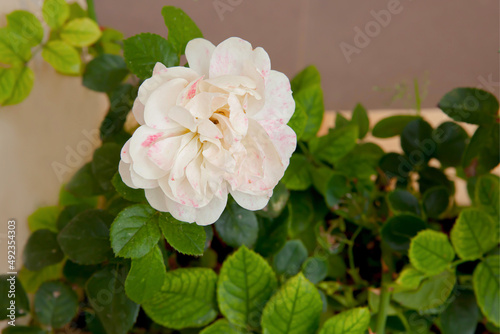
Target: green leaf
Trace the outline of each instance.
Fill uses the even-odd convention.
[[[308,166],[311,164],[306,157],[301,154],[297,153],[293,154],[290,160],[290,164],[286,170],[284,175],[281,181],[288,189],[293,190],[304,190],[308,188],[312,183],[312,181]]]
[[[308,122],[308,116],[303,106],[297,104],[293,115],[287,124],[287,125],[291,127],[292,129],[296,134],[297,138],[297,141],[301,139]]]
[[[429,189],[440,186],[444,186],[448,191],[449,194],[454,194],[455,190],[454,183],[450,181],[444,172],[439,169],[432,167],[426,167],[419,171],[419,178],[418,180],[420,193],[425,194]]]
[[[70,221],[59,234],[57,239],[65,255],[74,262],[85,265],[97,264],[111,258],[113,255],[109,239],[109,229],[114,217],[105,211],[99,210],[88,210],[79,214]]]
[[[415,290],[419,287],[421,282],[426,278],[425,274],[412,267],[407,267],[400,273],[398,278],[396,281],[398,291],[405,290]]]
[[[413,194],[406,190],[397,189],[387,194],[387,199],[390,207],[392,211],[398,213],[409,212],[418,215],[420,214],[420,206],[417,198]]]
[[[0,28],[0,62],[7,64],[14,65],[19,68],[23,66],[32,56],[30,45],[19,39],[18,34],[9,27]]]
[[[388,153],[381,157],[378,166],[383,176],[387,179],[386,181],[388,184],[391,179],[396,178],[397,183],[396,184],[397,187],[402,187],[406,188],[409,181],[410,172],[413,170],[413,165],[409,162],[407,157],[397,153],[392,152]]]
[[[101,36],[101,31],[99,27],[95,21],[89,18],[83,17],[85,18],[78,18],[74,19],[66,24],[62,29],[60,33],[60,38],[72,46],[79,47],[86,47],[91,45],[98,41]]]
[[[59,215],[56,222],[57,228],[58,231],[62,230],[74,217],[83,212],[89,209],[93,208],[86,204],[80,204],[78,205],[71,205],[64,208]]]
[[[156,63],[159,62],[168,67],[175,66],[179,63],[179,58],[172,44],[159,35],[147,33],[142,33],[124,40],[124,55],[128,68],[141,79],[145,79],[152,76],[153,69]]]
[[[140,258],[132,259],[131,268],[129,273],[125,282],[125,290],[128,297],[136,303],[141,304],[153,298],[155,295],[162,287],[166,277],[166,270],[161,251],[159,247],[155,246],[149,253]]]
[[[25,66],[20,67],[14,66],[9,69],[14,73],[15,78],[12,90],[9,97],[3,102],[2,106],[14,105],[19,103],[25,100],[29,95],[33,87],[34,83],[34,72],[29,67]]]
[[[69,17],[70,13],[70,8],[68,4],[67,4],[65,0],[45,0],[42,9],[43,18],[50,28],[57,29],[61,27],[66,21]]]
[[[53,232],[58,232],[57,226],[56,222],[59,214],[60,214],[61,210],[58,206],[49,206],[47,207],[43,207],[39,208],[31,214],[28,218],[28,225],[31,232],[34,232],[41,229],[47,229]]]
[[[287,241],[283,248],[274,256],[273,266],[275,270],[278,275],[285,275],[289,277],[296,275],[300,270],[303,263],[304,263],[308,256],[307,250],[303,243],[299,240],[291,240]]]
[[[464,153],[462,163],[462,167],[467,170],[468,174],[472,176],[484,174],[489,172],[499,164],[500,160],[500,124],[496,123],[487,126],[479,126],[472,137]]]
[[[64,255],[61,250],[57,241],[57,234],[51,231],[44,229],[40,229],[31,234],[25,247],[23,254],[23,260],[24,264],[29,270],[36,271],[40,270],[47,266],[55,264],[62,261],[64,257]]]
[[[327,183],[327,186],[325,195],[325,199],[328,206],[332,208],[340,204],[341,200],[345,195],[351,191],[351,188],[345,175],[334,173]]]
[[[302,140],[309,141],[315,137],[322,124],[324,112],[323,91],[320,85],[316,84],[300,90],[293,95],[296,104],[296,108],[302,108],[307,115],[307,122],[301,137]]]
[[[59,206],[81,205],[85,204],[91,207],[95,207],[97,206],[98,198],[97,196],[79,197],[77,197],[73,194],[67,191],[66,186],[67,185],[62,185],[60,189],[59,196]]]
[[[435,157],[445,166],[451,166],[455,167],[460,165],[463,153],[464,152],[469,139],[467,132],[457,124],[453,122],[445,122],[433,131],[432,137],[436,143],[436,148]]]
[[[325,196],[327,189],[327,182],[324,181],[326,180],[330,180],[332,176],[333,176],[335,172],[329,167],[325,166],[321,166],[317,167],[311,164],[309,166],[313,184],[314,188],[322,195]]]
[[[164,284],[160,291],[155,294],[154,298],[144,303],[142,306],[147,315],[155,322],[163,326],[175,329],[180,329],[188,327],[202,327],[213,321],[218,314],[216,302],[216,286],[217,276],[211,269],[201,268],[182,268],[167,273]]]
[[[2,334],[47,334],[47,331],[44,330],[38,327],[16,325],[15,327],[13,326],[9,326],[5,328],[2,332]]]
[[[499,108],[499,104],[495,96],[490,93],[480,89],[472,88],[456,88],[445,95],[439,102],[438,107],[449,116],[456,121],[482,125],[490,125],[496,121]]]
[[[118,144],[110,142],[111,143],[105,143],[99,148],[94,152],[93,159],[91,164],[92,172],[101,188],[106,191],[110,191],[114,190],[111,180],[118,169],[118,165],[120,160],[120,156],[121,148]]]
[[[500,187],[499,182],[499,176],[491,174],[487,174],[482,176],[478,178],[475,188],[475,193],[474,195],[475,201],[478,206],[489,214],[497,221],[500,215],[500,208],[499,191]],[[498,229],[498,224],[496,224],[496,225]]]
[[[315,216],[315,210],[312,197],[310,192],[292,192],[288,203],[289,215],[289,236],[293,238],[299,238],[304,235],[304,232],[311,228],[312,223]]]
[[[454,258],[455,254],[447,236],[443,233],[430,230],[425,230],[418,233],[411,241],[409,252],[410,263],[417,269],[430,275],[434,275],[439,273],[446,269]]]
[[[157,244],[161,237],[161,232],[158,225],[159,213],[147,204],[137,204],[126,208],[118,214],[111,225],[110,234],[111,245],[116,256],[128,258],[139,258],[146,255]]]
[[[349,177],[358,179],[369,178],[373,175],[377,174],[377,169],[378,163],[385,152],[377,145],[373,143],[362,143],[357,145],[346,155],[337,162],[335,166],[337,171],[338,171]]]
[[[282,182],[279,182],[273,190],[273,194],[270,199],[266,207],[261,210],[257,211],[257,215],[258,214],[265,217],[274,218],[278,217],[283,211],[289,199],[290,193],[286,187]]]
[[[348,153],[355,147],[358,136],[358,130],[357,126],[350,125],[339,129],[334,129],[330,131],[328,135],[314,138],[310,141],[310,149],[312,154],[319,159],[334,164]]]
[[[495,326],[500,327],[500,255],[494,255],[488,257],[477,266],[473,274],[473,284],[477,302],[482,312],[490,322],[492,322]]]
[[[424,313],[438,313],[442,310],[436,309],[447,301],[455,285],[456,279],[455,274],[450,271],[442,271],[444,272],[424,280],[417,289],[399,292],[396,292],[392,295],[394,300],[403,306]]]
[[[3,298],[0,298],[0,320],[7,320],[5,319],[13,320],[9,318],[13,308],[13,313],[17,317],[21,317],[29,314],[30,308],[30,303],[27,295],[19,279],[14,275],[0,275],[0,294]],[[11,290],[14,290],[15,292],[14,296],[9,296]],[[11,305],[11,301],[15,301],[15,306],[13,307]]]
[[[359,139],[363,139],[366,135],[369,129],[369,120],[366,109],[363,105],[358,103],[354,109],[352,115],[352,117],[351,122],[358,126],[359,132],[358,137]]]
[[[282,248],[286,241],[288,233],[289,210],[286,208],[279,217],[271,219],[263,217],[258,217],[259,227],[258,238],[255,247],[255,251],[265,257],[267,257],[277,252]]]
[[[15,80],[16,80],[15,70],[11,68],[0,68],[0,105],[11,96],[12,92],[14,89]],[[0,47],[1,49],[1,45],[0,43]]]
[[[220,333],[229,334],[243,334],[243,333],[238,327],[231,324],[225,319],[220,319],[215,322],[201,331],[200,334],[222,334]]]
[[[77,2],[72,2],[74,3],[69,3],[70,10],[70,14],[69,19],[70,20],[77,18],[81,18],[88,17],[88,15],[87,11],[82,8]]]
[[[178,251],[184,254],[201,256],[203,254],[205,246],[206,234],[204,227],[193,223],[187,223],[179,221],[174,218],[168,213],[162,213],[159,222],[160,228],[168,243]]]
[[[235,248],[244,245],[248,247],[253,247],[257,239],[258,233],[258,222],[255,213],[242,208],[234,201],[230,201],[226,207],[220,218],[216,221],[215,226],[217,232],[223,241],[228,245]]]
[[[123,33],[117,30],[110,28],[106,28],[102,31],[102,35],[100,41],[103,48],[104,53],[109,54],[117,55],[121,55],[122,53],[123,41],[124,37]]]
[[[411,214],[400,214],[392,217],[384,223],[380,232],[382,239],[393,249],[397,251],[405,251],[409,248],[411,239],[419,232],[427,228],[427,223],[420,218]]]
[[[71,321],[76,314],[79,306],[77,294],[68,286],[61,282],[47,282],[41,285],[34,298],[34,310],[37,318],[40,323],[57,329],[62,327]]]
[[[274,292],[277,285],[276,277],[266,260],[257,254],[243,246],[226,259],[222,266],[217,287],[217,293],[220,310],[225,317],[232,323],[241,327],[260,328],[260,312]]]
[[[54,265],[44,267],[41,271],[31,271],[24,267],[19,271],[19,279],[28,293],[35,293],[41,285],[45,282],[58,279],[62,276],[62,269],[64,262],[60,262]]]
[[[76,196],[80,197],[84,197],[98,195],[103,192],[97,181],[94,176],[92,170],[91,163],[87,163],[79,169],[65,187],[68,192]]]
[[[123,58],[117,55],[103,54],[90,61],[87,65],[83,75],[83,85],[90,89],[101,92],[107,92],[116,89],[127,75],[128,71],[126,64]]]
[[[314,284],[316,284],[322,281],[327,277],[328,271],[328,263],[325,257],[319,256],[313,256],[315,257],[310,257],[304,262],[302,267],[302,271],[305,277]]]
[[[168,29],[168,39],[176,49],[178,55],[184,54],[187,43],[191,40],[197,38],[202,38],[203,34],[192,19],[180,8],[172,6],[166,6],[162,8],[162,14],[166,25]]]
[[[63,274],[69,283],[76,284],[82,287],[84,287],[89,278],[98,270],[102,269],[101,265],[80,265],[69,260],[67,260],[63,268]]]
[[[112,179],[112,183],[117,192],[125,199],[134,202],[145,202],[146,200],[145,196],[144,189],[134,189],[127,186],[122,180],[120,175],[117,171]]]
[[[467,290],[458,290],[457,293],[456,298],[451,302],[440,316],[441,332],[443,334],[454,334],[458,333],[465,334],[474,334],[476,329],[479,316],[479,311],[473,291]]]
[[[343,116],[341,112],[336,112],[335,115],[335,128],[339,128],[339,129],[351,123],[350,122],[345,116]]]
[[[437,219],[448,207],[450,202],[450,195],[447,188],[444,186],[439,186],[428,189],[425,193],[424,192],[422,205],[424,211],[428,217]]]
[[[332,317],[326,321],[322,329],[318,334],[364,334],[368,329],[370,322],[370,313],[367,307],[361,308],[355,308],[350,310],[344,311]]]
[[[313,65],[308,66],[295,76],[291,81],[291,88],[294,93],[312,86],[319,85],[321,82],[321,78],[318,69]]]
[[[42,52],[42,56],[44,59],[46,61],[59,72],[65,74],[76,75],[81,72],[81,68],[82,62],[80,56],[78,52],[75,48],[63,41],[55,40],[54,41],[50,41],[43,47]]]
[[[401,146],[403,150],[413,163],[414,165],[419,166],[424,165],[431,159],[435,152],[435,144],[432,138],[433,129],[432,129],[431,125],[422,119],[416,119],[409,122],[404,128],[401,134]]]
[[[262,317],[262,326],[264,334],[294,334],[313,333],[318,329],[320,316],[322,308],[322,301],[318,291],[311,282],[309,282],[301,273],[287,281],[265,306]]]
[[[476,209],[469,208],[462,211],[459,215],[450,233],[452,243],[459,257],[465,260],[475,260],[480,258],[485,253],[498,244],[498,233],[495,228],[495,223],[486,212]]]
[[[90,304],[95,311],[107,334],[125,334],[129,332],[136,320],[139,310],[139,305],[128,299],[125,293],[124,283],[128,270],[128,266],[109,266],[95,273],[89,280],[86,285],[86,293]]]
[[[419,116],[407,115],[399,115],[395,116],[391,116],[381,120],[374,127],[372,131],[372,136],[379,138],[389,138],[395,136],[401,135],[401,134],[409,122],[416,120],[421,118]]]
[[[108,112],[101,124],[100,129],[101,137],[103,141],[112,141],[117,142],[116,137],[124,134],[124,125],[126,122],[127,116],[132,108],[138,93],[138,88],[129,84],[121,84],[115,89],[108,93],[110,103],[110,107]]]
[[[20,43],[30,45],[28,46],[34,47],[42,42],[44,32],[41,24],[39,20],[31,13],[27,11],[21,10],[16,10],[7,15],[7,20],[9,29],[15,34],[17,35],[16,38]]]

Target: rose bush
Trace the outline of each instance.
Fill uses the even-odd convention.
[[[155,334],[347,334],[382,333],[397,334],[453,334],[498,333],[500,324],[499,189],[500,178],[491,171],[500,163],[498,100],[493,94],[476,88],[456,88],[445,95],[438,105],[450,118],[435,128],[421,116],[418,81],[415,85],[415,112],[382,119],[372,127],[366,109],[358,103],[349,119],[337,113],[334,126],[325,135],[317,136],[325,112],[319,70],[309,65],[289,82],[284,75],[271,70],[266,52],[234,37],[215,47],[203,38],[196,24],[181,9],[168,6],[161,11],[168,29],[168,39],[148,33],[125,38],[113,29],[99,29],[92,12],[61,0],[44,0],[43,18],[51,29],[50,38],[43,39],[42,23],[31,13],[17,10],[7,16],[8,26],[0,29],[0,62],[10,66],[0,69],[0,105],[16,104],[26,97],[32,85],[31,58],[39,47],[45,60],[61,73],[83,69],[83,84],[90,89],[108,94],[110,105],[100,128],[102,143],[89,161],[61,189],[58,205],[39,208],[27,219],[31,234],[22,253],[23,268],[17,267],[15,221],[9,221],[7,230],[9,271],[19,271],[19,275],[0,276],[0,319],[10,321],[3,334],[39,334],[72,332],[102,334],[150,333]],[[400,136],[401,150],[389,153],[368,139],[372,136],[380,140]],[[465,180],[471,204],[465,207],[455,199],[455,178]],[[474,124],[477,128],[471,138],[460,123]],[[140,125],[125,124],[134,113]],[[89,54],[95,57],[84,65],[80,56]],[[23,326],[14,318],[30,315]],[[190,67],[180,67],[184,52]]]
[[[288,78],[282,73],[272,70],[268,54],[261,48],[252,49],[251,44],[239,38],[229,38],[216,47],[206,39],[194,39],[186,45],[186,57],[190,67],[166,67],[158,62],[154,68],[153,76],[142,83],[132,110],[140,126],[124,146],[121,154],[120,175],[128,187],[145,189],[146,198],[155,209],[170,213],[177,219],[202,225],[213,224],[225,209],[229,192],[239,205],[248,210],[260,210],[266,206],[274,188],[282,177],[296,145],[296,135],[287,124],[294,112],[295,106]]]

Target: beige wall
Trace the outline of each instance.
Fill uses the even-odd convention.
[[[369,1],[339,0],[95,0],[100,24],[122,30],[128,36],[141,32],[153,32],[166,36],[167,32],[160,13],[162,6],[173,5],[183,8],[198,24],[207,38],[216,43],[230,36],[238,36],[248,40],[255,46],[263,46],[270,54],[274,68],[283,71],[290,76],[309,64],[317,65],[322,75],[327,109],[350,109],[360,100],[370,109],[388,107],[392,95],[388,92],[375,92],[372,87],[377,86],[389,89],[402,82],[410,82],[417,77],[422,82],[429,82],[429,92],[423,106],[434,107],[442,95],[456,86],[485,86],[484,81],[499,82],[499,0],[373,0]],[[353,54],[349,64],[344,56],[340,46],[343,42],[355,47],[356,26],[364,31],[366,24],[375,34],[377,27],[371,11],[387,10],[389,6],[394,6],[389,23],[371,38],[367,47],[358,43],[359,54]],[[400,101],[390,107],[411,107],[411,101]],[[494,89],[498,95],[498,86]]]

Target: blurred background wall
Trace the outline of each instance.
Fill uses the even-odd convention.
[[[196,21],[207,39],[216,44],[231,36],[238,36],[251,42],[255,46],[262,46],[270,54],[274,68],[292,76],[307,65],[314,63],[322,74],[326,108],[331,110],[350,109],[358,102],[362,102],[370,109],[392,107],[411,107],[413,91],[413,79],[418,78],[423,93],[429,92],[423,103],[423,107],[433,107],[446,92],[458,86],[482,87],[494,92],[498,97],[499,65],[499,0],[493,0],[375,0],[367,1],[325,0],[95,0],[100,24],[122,30],[127,37],[140,32],[154,32],[166,37],[167,33],[160,11],[164,5],[180,6]],[[391,104],[391,97],[398,92],[404,97]]]

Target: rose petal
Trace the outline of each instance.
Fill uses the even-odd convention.
[[[205,39],[201,38],[190,40],[186,46],[185,53],[187,61],[188,61],[189,67],[201,75],[209,76],[209,70],[210,60],[215,47],[212,43]]]
[[[156,179],[162,177],[167,174],[167,172],[158,167],[154,162],[149,159],[148,154],[149,147],[164,136],[168,134],[168,133],[147,127],[148,126],[140,126],[134,133],[134,134],[130,140],[130,155],[132,162],[132,170],[144,178],[149,179]]]
[[[281,121],[286,125],[295,111],[295,103],[292,94],[288,78],[282,73],[275,71],[271,71],[265,86],[265,105],[259,110],[254,109],[246,111],[248,112],[250,117],[256,120],[274,120]]]
[[[259,123],[265,130],[269,136],[275,147],[280,157],[282,164],[285,169],[288,167],[290,158],[293,152],[295,151],[297,142],[297,138],[295,133],[288,125],[284,124],[280,121],[272,120],[268,120],[264,121],[259,121]]]
[[[150,78],[145,80],[141,85],[138,92],[138,97],[143,104],[146,105],[147,101],[152,93],[159,87],[163,84],[169,81],[177,78],[181,78],[189,82],[194,80],[199,77],[199,74],[193,70],[189,68],[178,66],[180,67],[174,67],[161,69]]]
[[[225,208],[227,203],[227,194],[221,198],[215,197],[205,206],[198,209],[196,209],[196,217],[195,221],[197,225],[206,226],[215,223],[219,219]]]
[[[262,195],[258,196],[249,194],[234,190],[235,191],[230,191],[231,195],[240,206],[248,210],[253,210],[251,211],[259,210],[263,209],[267,204],[269,200],[270,196],[266,195]]]
[[[134,117],[136,120],[140,125],[144,125],[145,124],[144,115],[145,106],[142,104],[138,98],[136,98],[133,105],[132,110]]]
[[[176,124],[171,124],[168,116],[171,109],[175,107],[178,95],[185,87],[188,83],[185,79],[178,78],[169,81],[158,87],[150,96],[145,105],[144,116],[146,125],[152,128],[165,129],[169,129],[176,126]]]
[[[225,75],[244,75],[246,68],[253,58],[252,51],[252,47],[250,43],[239,38],[233,37],[225,40],[216,47],[212,54],[209,70],[209,77],[214,78]]]

